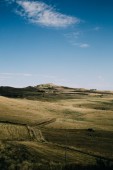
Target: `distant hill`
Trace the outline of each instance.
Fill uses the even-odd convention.
[[[91,89],[89,90],[81,88],[72,88],[68,87],[60,86],[50,83],[46,84],[42,84],[35,86],[34,87],[30,86],[23,88],[17,88],[5,86],[1,86],[0,89],[0,95],[2,96],[16,98],[20,98],[37,99],[58,99],[79,98],[83,97],[82,98],[86,95],[101,95],[99,96],[110,94],[111,94],[112,96],[113,92],[107,91],[99,91],[95,89]]]
[[[48,83],[46,84],[41,84],[34,87],[37,88],[51,88],[60,87],[52,83]]]

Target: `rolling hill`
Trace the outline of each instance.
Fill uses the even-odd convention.
[[[0,87],[0,157],[0,170],[48,170],[69,170],[80,169],[78,170],[87,169],[113,169],[113,96],[113,92],[107,91],[100,91],[93,89],[88,90],[86,89],[72,88],[54,85],[54,84],[44,84],[33,87],[20,88],[6,87]]]
[[[37,99],[51,99],[52,97],[52,101],[54,99],[69,99],[78,98],[82,97],[82,98],[86,95],[97,95],[101,97],[104,95],[113,95],[113,92],[107,91],[99,91],[95,89],[91,89],[89,90],[81,88],[71,88],[62,86],[58,86],[51,83],[47,84],[43,84],[35,86],[34,87],[30,86],[23,88],[5,87],[1,86],[0,89],[0,95],[3,96],[15,98],[20,98]]]

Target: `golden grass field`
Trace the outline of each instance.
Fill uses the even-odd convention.
[[[38,159],[38,164],[47,164],[51,162],[55,164],[69,163],[74,163],[84,165],[92,165],[96,163],[96,159],[101,158],[107,160],[113,160],[113,94],[107,94],[103,96],[91,93],[90,94],[82,98],[56,100],[52,101],[33,100],[23,99],[18,99],[8,98],[0,96],[0,148],[1,154],[4,147],[4,153],[7,154],[8,152],[8,147],[13,151],[7,156],[12,159],[11,155],[15,156],[15,152],[18,155],[25,150],[27,155],[29,155],[27,161],[32,162]],[[20,147],[20,151],[16,150]]]
[[[59,129],[64,128],[71,129],[75,128],[76,129],[93,128],[103,130],[113,131],[113,96],[110,97],[103,98],[95,97],[87,97],[84,99],[77,99],[61,100],[53,102],[40,101],[36,101],[23,99],[11,99],[3,97],[0,97],[0,120],[5,120],[12,121],[16,123],[36,124],[42,122],[49,120],[56,117],[56,121],[50,124],[46,125],[46,127],[58,128]]]

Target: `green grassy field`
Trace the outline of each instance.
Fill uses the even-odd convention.
[[[57,93],[60,88],[60,94],[55,98],[51,92],[51,97],[48,98],[44,96],[39,99],[39,98],[32,99],[28,100],[27,98],[9,98],[0,96],[0,169],[15,170],[38,169],[42,170],[45,169],[65,169],[65,165],[70,169],[73,167],[67,165],[73,164],[77,167],[78,166],[82,166],[81,169],[84,167],[94,166],[98,163],[98,159],[104,162],[109,162],[109,168],[113,161],[113,93],[101,92],[93,93],[90,91],[85,91],[82,89],[72,95],[73,89],[64,88],[62,94],[61,93],[62,90],[59,86],[59,89],[57,87]],[[48,86],[44,89],[48,90]],[[45,95],[49,95],[49,93],[45,93]]]

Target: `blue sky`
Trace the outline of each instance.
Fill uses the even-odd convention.
[[[51,83],[73,87],[82,88],[92,88],[109,90],[113,90],[113,25],[113,0],[39,0],[0,0],[0,86],[6,86],[23,87],[31,85],[33,86],[44,83]]]

